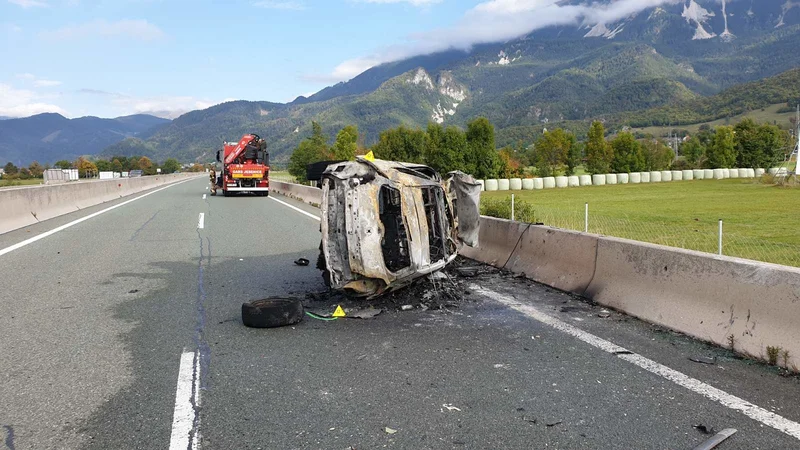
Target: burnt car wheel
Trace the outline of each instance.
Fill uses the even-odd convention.
[[[242,320],[245,326],[255,328],[271,328],[285,326],[298,323],[303,320],[304,312],[303,306],[300,299],[279,297],[280,298],[270,298],[248,302],[242,305]]]

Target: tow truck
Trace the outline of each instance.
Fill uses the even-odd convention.
[[[269,155],[266,151],[266,141],[256,134],[246,134],[237,142],[223,142],[223,149],[218,150],[216,154],[217,161],[223,164],[222,170],[217,179],[217,185],[222,189],[224,197],[239,193],[248,192],[263,196],[269,196]]]

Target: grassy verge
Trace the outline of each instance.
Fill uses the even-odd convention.
[[[16,179],[12,180],[5,179],[7,180],[0,179],[0,187],[20,186],[27,185],[36,185],[44,183],[42,179],[36,179],[20,180]]]
[[[697,181],[589,187],[514,192],[516,199],[523,204],[516,208],[528,222],[542,222],[549,226],[584,231],[584,204],[589,203],[589,232],[712,253],[718,252],[718,220],[723,219],[723,251],[725,255],[800,267],[800,191],[795,188],[786,188],[761,184],[752,180],[704,180]],[[511,192],[484,192],[482,201],[484,214],[508,218],[508,212],[497,205],[510,204]]]

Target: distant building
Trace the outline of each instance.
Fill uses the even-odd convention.
[[[3,178],[1,177],[5,174],[5,170],[2,168],[0,168],[0,178]]]

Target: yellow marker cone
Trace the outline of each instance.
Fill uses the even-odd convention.
[[[340,305],[337,305],[337,307],[335,311],[332,316],[332,317],[337,318],[341,318],[346,317],[346,315],[344,311]]]
[[[373,151],[370,151],[363,157],[367,160],[372,162],[375,161],[375,157]]]

